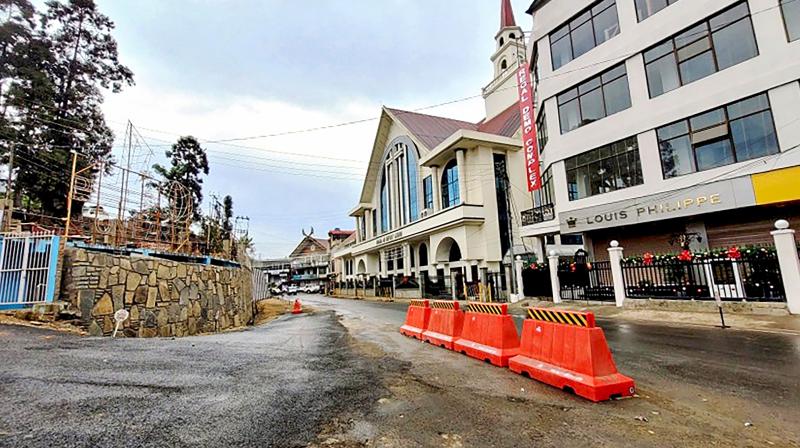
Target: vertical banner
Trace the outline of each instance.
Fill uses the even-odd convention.
[[[518,88],[520,103],[520,117],[523,134],[523,148],[525,152],[527,180],[529,193],[541,189],[539,158],[536,127],[536,120],[534,112],[533,97],[533,91],[530,74],[528,67],[527,61],[521,61],[517,74]]]

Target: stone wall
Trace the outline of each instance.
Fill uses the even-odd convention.
[[[182,336],[215,332],[247,325],[253,318],[251,274],[247,268],[229,268],[189,263],[183,263],[143,256],[114,255],[75,248],[67,248],[63,262],[61,298],[77,311],[83,324],[92,335],[110,335],[114,327],[113,312],[123,308],[129,311],[131,317],[120,327],[126,337]]]

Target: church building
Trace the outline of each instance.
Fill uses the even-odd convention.
[[[458,297],[467,285],[490,284],[500,293],[508,294],[511,284],[511,254],[524,251],[518,224],[519,211],[529,209],[532,205],[525,178],[525,158],[522,148],[517,86],[515,73],[525,53],[524,32],[517,26],[509,0],[502,0],[500,28],[495,36],[496,49],[490,60],[494,68],[494,78],[482,89],[487,117],[476,123],[389,108],[382,109],[369,166],[358,204],[349,212],[356,222],[356,242],[333,253],[334,265],[353,266],[348,270],[336,273],[337,281],[357,281],[372,285],[391,285],[396,296],[419,296],[420,290]]]

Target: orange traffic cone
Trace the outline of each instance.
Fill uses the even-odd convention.
[[[296,299],[294,302],[294,305],[292,310],[292,314],[301,314],[302,312],[302,306],[299,300]]]

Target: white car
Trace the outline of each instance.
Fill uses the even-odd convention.
[[[298,292],[298,287],[294,285],[292,285],[288,287],[287,290],[288,295],[296,295]]]

